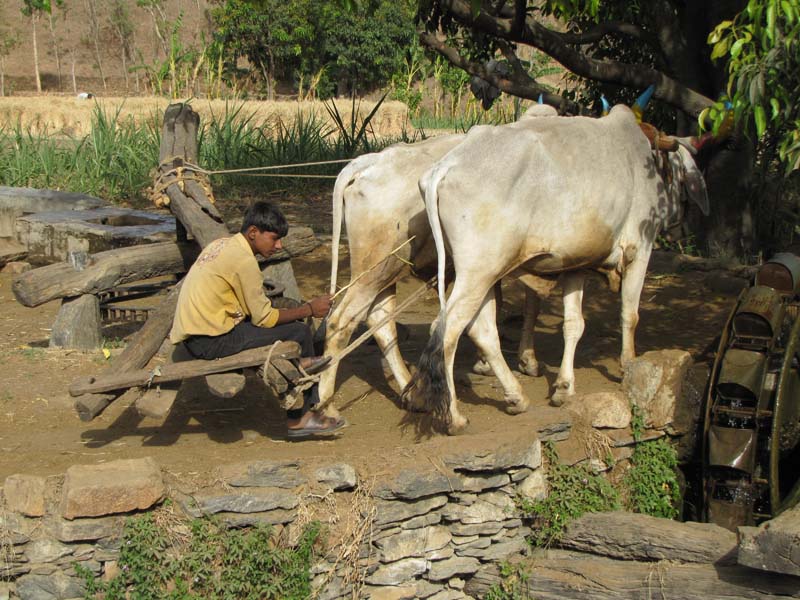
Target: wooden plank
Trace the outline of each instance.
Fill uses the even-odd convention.
[[[300,346],[295,342],[278,342],[278,346],[273,351],[272,346],[252,349],[221,359],[211,360],[196,360],[178,363],[166,364],[160,367],[160,374],[155,374],[157,370],[141,369],[115,373],[110,373],[95,377],[82,378],[71,385],[69,391],[73,397],[85,394],[96,394],[147,385],[158,385],[162,383],[235,370],[248,367],[254,367],[262,365],[270,354],[275,358],[298,358],[300,354]]]
[[[178,244],[171,241],[116,249],[97,253],[90,256],[88,265],[83,271],[77,271],[67,262],[53,264],[23,273],[13,279],[12,290],[17,301],[28,307],[33,307],[58,298],[80,296],[86,294],[96,294],[125,283],[170,274],[186,272],[199,254],[196,244]]]

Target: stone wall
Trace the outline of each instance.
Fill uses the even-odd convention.
[[[155,508],[167,497],[188,517],[213,515],[232,528],[268,523],[276,526],[276,533],[291,536],[314,517],[328,522],[329,552],[312,567],[313,585],[320,590],[319,599],[352,598],[354,586],[362,598],[464,598],[464,583],[484,565],[526,552],[528,527],[524,525],[513,498],[520,493],[536,499],[545,495],[541,442],[535,431],[528,436],[511,441],[496,448],[441,456],[429,464],[382,479],[361,477],[352,465],[340,463],[311,467],[292,462],[264,461],[223,466],[213,474],[214,485],[194,489],[169,479],[152,459],[123,460],[105,464],[73,466],[62,476],[44,478],[26,475],[11,475],[4,482],[0,530],[3,546],[0,556],[0,576],[13,581],[0,585],[0,597],[44,600],[83,597],[83,581],[76,575],[73,563],[77,562],[99,576],[116,573],[124,515]],[[561,439],[568,433],[563,429],[546,437]]]
[[[530,551],[525,538],[531,532],[515,505],[517,495],[536,500],[547,496],[547,475],[542,463],[542,441],[566,442],[572,431],[589,427],[600,433],[623,468],[631,447],[629,399],[636,396],[650,425],[669,431],[690,430],[695,417],[683,415],[684,393],[695,395],[690,364],[683,355],[669,352],[644,354],[630,371],[647,368],[654,376],[628,379],[622,393],[587,395],[570,403],[572,410],[558,410],[531,431],[516,437],[473,436],[426,446],[425,460],[393,457],[386,473],[383,465],[356,466],[342,462],[311,464],[268,460],[220,466],[193,482],[179,481],[150,459],[123,460],[100,465],[74,465],[64,475],[45,478],[20,474],[5,478],[0,507],[0,580],[0,599],[47,600],[83,597],[83,581],[75,574],[75,561],[98,576],[109,577],[123,567],[117,563],[125,515],[163,509],[164,499],[171,498],[170,508],[192,518],[211,515],[231,528],[270,523],[280,540],[291,544],[310,520],[325,523],[327,548],[311,569],[319,600],[356,597],[377,599],[426,598],[438,600],[480,597],[497,578],[498,566],[507,559],[518,559]],[[737,565],[735,535],[712,525],[685,524],[616,512],[610,516],[588,516],[570,527],[562,548],[535,560],[532,598],[648,597],[655,579],[677,597],[773,598],[792,588],[800,591],[799,560],[786,548],[800,547],[800,529],[787,513],[782,528],[747,529]],[[596,457],[567,453],[566,443],[560,458],[567,463],[585,462],[599,471],[609,467]],[[740,565],[784,573],[779,576]],[[699,583],[693,588],[685,583],[694,576]],[[644,439],[665,434],[653,429]]]

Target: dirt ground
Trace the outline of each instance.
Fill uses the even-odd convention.
[[[454,438],[418,432],[421,416],[409,416],[397,406],[397,390],[393,381],[387,381],[377,345],[363,344],[340,367],[335,403],[350,425],[335,439],[288,442],[285,438],[285,419],[258,379],[252,376],[243,392],[227,401],[211,396],[201,381],[185,385],[170,414],[161,420],[140,417],[124,396],[92,422],[80,422],[66,389],[77,376],[98,373],[109,364],[101,352],[86,353],[47,349],[49,331],[59,305],[55,301],[37,308],[24,308],[13,299],[10,275],[0,273],[0,359],[3,365],[0,389],[0,481],[12,473],[60,475],[72,464],[95,464],[123,458],[151,456],[170,473],[181,479],[203,479],[216,465],[259,459],[297,459],[304,463],[345,461],[373,474],[392,471],[404,464],[426,460],[437,450],[455,451],[489,439],[499,440],[528,431],[561,410],[548,407],[548,397],[556,378],[562,346],[560,293],[545,303],[536,341],[539,361],[546,366],[541,378],[518,375],[533,405],[525,415],[511,416],[503,412],[502,393],[495,378],[468,373],[476,354],[469,341],[462,342],[456,364],[460,398],[471,424],[466,434]],[[689,350],[696,360],[709,361],[711,347],[735,298],[735,291],[711,291],[704,283],[708,275],[694,270],[677,274],[656,265],[649,274],[642,296],[637,352],[675,347]],[[619,298],[599,280],[589,279],[584,299],[586,329],[576,355],[576,385],[579,393],[611,390],[620,385],[619,352]],[[330,265],[330,238],[322,233],[322,245],[313,252],[292,262],[302,291],[307,297],[327,291]],[[415,361],[427,339],[428,327],[439,307],[432,293],[399,317],[409,336],[400,344],[407,361]],[[515,365],[522,294],[515,283],[504,284],[504,301],[499,318],[503,346],[511,366]],[[292,221],[309,223],[326,218],[326,204],[321,202],[312,208],[285,207]],[[104,332],[110,346],[118,345],[122,329],[109,326]],[[400,298],[407,296],[420,283],[410,278],[399,285]],[[347,248],[341,252],[340,284],[347,280]]]

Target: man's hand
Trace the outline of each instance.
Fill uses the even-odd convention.
[[[330,311],[332,304],[332,297],[329,293],[312,299],[307,303],[311,310],[311,317],[320,318],[326,316]]]

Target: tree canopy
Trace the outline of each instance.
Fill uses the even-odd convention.
[[[798,112],[798,3],[789,0],[709,1],[657,0],[650,2],[619,0],[502,0],[496,3],[478,0],[419,0],[419,19],[425,31],[421,33],[421,42],[470,74],[485,79],[507,94],[533,99],[543,94],[547,101],[567,112],[579,113],[591,106],[599,107],[600,93],[615,101],[629,101],[652,83],[657,100],[718,133],[729,116],[726,109],[733,108],[736,123],[755,138],[770,135],[778,140],[779,155],[789,168],[797,168],[800,155]],[[556,95],[532,75],[517,55],[520,46],[531,46],[551,57],[583,82],[576,91]],[[509,76],[487,70],[485,60],[499,52],[511,67]],[[686,133],[694,128],[687,119],[679,119]]]
[[[277,77],[284,80],[297,78],[314,86],[323,98],[337,92],[341,94],[364,93],[387,84],[397,70],[405,48],[409,47],[415,34],[411,1],[379,0],[348,9],[334,3],[316,2],[312,0],[223,0],[213,12],[217,38],[234,58],[246,57],[258,70],[269,87]]]

